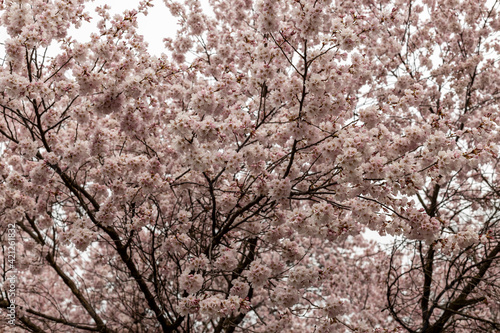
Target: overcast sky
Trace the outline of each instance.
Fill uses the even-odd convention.
[[[147,17],[140,15],[138,20],[139,32],[145,36],[145,40],[149,43],[149,50],[152,54],[159,55],[165,51],[163,44],[163,37],[175,37],[177,19],[173,18],[162,0],[153,0],[154,7],[150,9]],[[97,0],[86,5],[87,10],[92,16],[96,16],[94,9],[107,3],[111,8],[111,14],[121,13],[126,9],[137,8],[139,0]],[[72,35],[77,39],[83,41],[88,40],[90,32],[96,31],[95,25],[98,19],[94,19],[91,23],[86,23],[77,31],[71,30]]]
[[[175,36],[177,20],[171,16],[169,11],[162,0],[153,0],[154,7],[150,9],[147,17],[140,15],[138,21],[140,34],[144,35],[145,39],[149,44],[149,51],[155,55],[160,55],[165,50],[162,38]],[[94,19],[89,23],[85,22],[78,30],[71,28],[69,34],[81,42],[88,41],[91,32],[97,32],[96,26],[98,18],[94,8],[107,4],[111,7],[111,14],[121,13],[126,9],[136,8],[140,0],[96,0],[86,4],[86,10]],[[4,27],[0,25],[0,59],[4,57],[3,42],[8,36]],[[52,53],[49,46],[48,55]],[[202,0],[202,2],[207,2],[207,0]],[[0,10],[0,15],[4,14]]]

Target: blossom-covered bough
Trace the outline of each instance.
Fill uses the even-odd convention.
[[[385,97],[400,114],[393,123],[410,137],[416,136],[415,132],[407,129],[408,124],[420,124],[418,134],[426,137],[426,143],[418,148],[419,157],[429,161],[430,167],[425,173],[424,183],[416,188],[415,196],[424,212],[441,224],[439,231],[417,240],[404,239],[395,243],[391,255],[386,283],[387,309],[402,328],[409,332],[491,332],[500,330],[499,294],[500,290],[498,261],[500,252],[499,231],[499,203],[500,185],[498,175],[499,110],[498,62],[499,32],[498,1],[424,1],[394,8],[384,24],[386,28],[378,43],[385,51],[373,46],[365,52],[379,58],[379,77],[370,97],[383,101]],[[418,82],[423,88],[422,102],[412,109],[407,100],[412,82]],[[387,69],[395,85],[387,89]],[[378,11],[372,3],[374,15]]]
[[[3,0],[1,22],[9,34],[0,79],[0,225],[2,245],[8,241],[7,226],[16,224],[15,270],[7,263],[8,249],[2,246],[0,309],[16,308],[15,327],[3,316],[0,323],[14,332],[395,332],[460,332],[497,330],[499,321],[498,258],[498,119],[497,59],[499,20],[496,2],[448,1],[406,1],[212,0],[212,14],[204,13],[199,1],[164,2],[179,22],[177,38],[165,40],[168,55],[152,56],[137,29],[137,21],[154,3],[141,0],[136,9],[111,17],[106,7],[98,7],[97,31],[86,44],[68,36],[68,28],[89,19],[84,0]],[[365,228],[397,237],[391,253],[363,237]],[[7,289],[12,275],[17,279],[14,299]]]

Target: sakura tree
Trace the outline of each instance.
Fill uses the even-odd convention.
[[[387,310],[406,332],[497,332],[500,328],[500,303],[499,264],[500,242],[499,213],[500,185],[498,175],[499,112],[498,59],[500,18],[498,14],[499,1],[442,1],[424,1],[420,2],[397,3],[390,12],[381,11],[377,3],[367,3],[373,16],[382,21],[385,29],[374,43],[367,43],[364,52],[376,65],[376,81],[367,97],[378,101],[376,107],[385,124],[395,131],[401,131],[413,143],[416,153],[430,164],[421,184],[410,184],[423,211],[432,219],[437,219],[441,225],[439,232],[429,237],[404,238],[394,243],[386,282]],[[418,104],[411,103],[414,85],[421,85],[423,93]],[[418,123],[420,129],[416,134],[410,126]],[[386,100],[391,106],[380,105]]]
[[[405,329],[410,332],[459,331],[461,326],[494,329],[498,322],[498,197],[497,156],[498,128],[496,79],[499,20],[494,4],[449,1],[439,7],[431,2],[374,1],[212,0],[212,14],[205,13],[198,1],[164,2],[179,22],[177,37],[165,40],[166,54],[159,57],[149,54],[143,37],[137,33],[137,17],[148,13],[153,1],[140,1],[136,7],[112,18],[106,6],[98,8],[97,31],[88,43],[73,39],[67,29],[90,19],[83,0],[8,0],[1,2],[1,23],[8,33],[0,79],[2,117],[0,121],[0,219],[2,244],[10,244],[15,229],[15,268],[8,262],[9,246],[2,246],[0,309],[16,308],[14,327],[5,316],[0,323],[14,332],[381,332]],[[362,235],[366,228],[404,240],[405,250],[388,252]],[[15,280],[15,298],[8,287],[13,275]]]

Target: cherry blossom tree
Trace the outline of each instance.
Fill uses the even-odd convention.
[[[1,23],[8,33],[0,79],[0,150],[0,218],[2,249],[0,309],[16,308],[15,327],[3,316],[0,323],[14,332],[391,332],[437,332],[475,329],[494,330],[499,321],[498,296],[498,164],[497,59],[499,19],[495,3],[483,2],[381,1],[212,0],[210,16],[196,0],[164,2],[180,23],[176,38],[165,40],[166,55],[152,56],[137,29],[137,18],[152,8],[152,1],[139,1],[137,8],[111,17],[107,7],[98,7],[97,31],[87,43],[71,38],[68,29],[90,19],[83,0],[6,0],[1,3]],[[363,237],[365,229],[397,237],[392,252]],[[12,228],[16,231],[15,267],[8,262]],[[8,290],[15,276],[15,298]]]
[[[388,121],[394,130],[397,125],[409,138],[416,135],[405,126],[420,123],[420,134],[428,138],[426,144],[416,147],[421,157],[431,162],[424,183],[415,188],[415,194],[421,207],[430,218],[438,220],[441,224],[440,232],[430,238],[411,240],[407,238],[398,240],[393,247],[386,283],[387,307],[393,318],[408,332],[491,332],[500,330],[499,291],[499,210],[498,147],[498,101],[500,96],[497,83],[498,73],[498,1],[442,1],[425,1],[418,3],[412,1],[394,6],[390,13],[381,11],[376,3],[367,3],[373,15],[384,21],[385,30],[376,44],[367,44],[364,52],[378,64],[378,77],[367,97],[392,103],[391,108],[399,111],[398,117]],[[411,87],[416,84],[422,85],[424,94],[418,105],[411,105],[407,100],[412,94]],[[433,150],[433,145],[440,145],[439,151]]]

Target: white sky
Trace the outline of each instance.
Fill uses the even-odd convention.
[[[140,15],[138,19],[139,33],[144,35],[145,39],[149,44],[149,52],[155,55],[160,55],[162,52],[165,53],[163,39],[167,37],[174,37],[176,32],[177,19],[172,16],[162,0],[153,0],[154,7],[150,8],[148,12],[148,16]],[[86,10],[92,17],[98,17],[94,10],[98,6],[102,6],[106,4],[111,7],[110,12],[112,17],[114,14],[121,13],[127,9],[137,8],[139,0],[96,0],[86,5]],[[96,18],[89,23],[85,22],[78,30],[71,29],[70,34],[80,41],[87,41],[91,32],[97,31],[95,26],[98,18]]]
[[[154,7],[150,8],[148,16],[140,15],[138,19],[139,33],[144,36],[149,45],[148,49],[151,54],[159,56],[162,53],[166,53],[164,46],[163,39],[167,37],[175,37],[177,26],[177,19],[172,17],[169,11],[162,0],[153,0]],[[127,9],[137,8],[138,4],[140,0],[93,0],[95,1],[86,3],[86,10],[94,19],[90,23],[85,22],[79,29],[70,28],[69,35],[82,42],[88,41],[91,32],[97,32],[96,25],[99,18],[95,12],[95,8],[106,4],[111,7],[110,11],[111,17],[115,14],[120,13]],[[8,36],[4,27],[0,25],[0,59],[5,54],[3,48],[3,42]],[[204,7],[208,5],[208,0],[201,0]],[[49,47],[48,54],[51,54],[51,47]],[[0,15],[4,14],[0,10]]]

